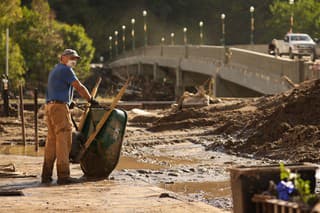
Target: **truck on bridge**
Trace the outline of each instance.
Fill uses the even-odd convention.
[[[290,59],[294,59],[295,56],[298,56],[300,58],[303,56],[310,56],[312,61],[314,61],[317,57],[316,48],[316,44],[308,34],[296,33],[290,33],[286,34],[283,40],[281,40],[273,39],[272,43],[274,46],[275,50],[275,54],[281,57],[283,55],[288,55]]]

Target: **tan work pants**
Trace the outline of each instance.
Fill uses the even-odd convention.
[[[55,160],[57,160],[56,166],[58,179],[62,179],[70,177],[69,158],[69,154],[71,149],[72,137],[72,125],[69,108],[66,104],[54,103],[45,105],[45,110],[47,121],[46,119],[48,130],[47,138],[45,146],[44,160],[42,174],[42,178],[48,178],[52,177],[52,173],[54,165]]]

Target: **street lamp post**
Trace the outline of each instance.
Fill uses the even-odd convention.
[[[200,32],[200,45],[203,45],[203,30],[204,22],[202,21],[199,22]]]
[[[135,24],[135,20],[133,17],[131,20],[132,28],[131,32],[132,42],[132,49],[134,52],[135,48],[135,30],[134,26]]]
[[[112,50],[113,52],[112,47],[112,38],[113,40],[112,36],[109,36],[109,56],[111,60],[113,57],[113,53]]]
[[[147,15],[147,11],[145,10],[144,9],[142,15],[143,13],[144,22],[144,28],[143,26],[144,30],[144,46],[146,47],[148,44],[147,29],[147,20],[146,19]]]
[[[7,28],[6,31],[6,55],[5,70],[5,74],[4,74],[2,79],[3,85],[3,95],[2,93],[3,101],[3,112],[5,116],[9,116],[9,86],[8,88],[9,82],[9,28]]]
[[[170,34],[171,40],[171,45],[174,45],[175,43],[175,38],[174,40],[175,34],[173,33]]]
[[[126,37],[125,32],[126,34],[126,27],[124,24],[122,27],[122,44],[123,54],[126,50]]]
[[[250,8],[251,18],[251,29],[250,40],[250,44],[254,44],[254,27],[255,29],[254,24],[254,13],[255,9],[252,5]]]
[[[290,8],[291,12],[290,21],[290,33],[294,32],[293,31],[294,18],[294,14],[293,10],[294,0],[289,0]]]
[[[184,45],[187,45],[188,40],[187,39],[187,28],[185,27],[183,28],[184,38]]]
[[[163,48],[165,41],[165,37],[162,37],[161,40],[161,51],[160,55],[163,56]]]
[[[117,58],[118,54],[118,31],[114,31],[115,39],[115,55]]]
[[[225,21],[226,15],[225,14],[221,14],[221,18],[222,28],[222,36],[221,43],[224,47],[225,45]]]

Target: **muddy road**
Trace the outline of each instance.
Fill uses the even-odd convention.
[[[230,182],[228,168],[236,166],[264,165],[277,163],[281,160],[288,162],[307,162],[319,163],[320,133],[320,81],[306,82],[287,92],[273,96],[266,96],[258,98],[230,99],[217,99],[214,104],[207,106],[185,107],[178,111],[171,108],[149,110],[143,109],[136,109],[128,110],[128,123],[120,162],[117,168],[110,176],[110,180],[131,185],[145,186],[145,184],[171,191],[173,195],[168,194],[165,196],[182,196],[188,201],[198,201],[225,210],[231,210],[232,206]],[[27,148],[23,150],[16,145],[21,143],[21,134],[20,121],[16,117],[0,118],[0,130],[1,154],[13,153],[42,156],[41,152],[35,153]],[[26,112],[27,143],[33,144],[33,116],[32,112]],[[43,115],[40,111],[39,118],[39,129],[40,141],[45,141],[46,128],[43,121]],[[72,113],[78,121],[82,111],[76,108]],[[81,175],[81,169],[75,164],[76,174]]]
[[[202,109],[196,106],[195,108],[189,108],[184,111],[176,113],[169,108],[165,109],[148,110],[134,109],[127,111],[129,119],[120,161],[115,171],[110,175],[109,179],[118,183],[141,186],[143,188],[150,185],[164,189],[172,192],[172,196],[181,196],[189,202],[199,201],[218,208],[224,210],[228,211],[232,209],[231,191],[228,168],[241,165],[258,165],[271,163],[273,161],[266,159],[258,160],[242,156],[242,157],[227,153],[222,149],[211,150],[207,148],[210,144],[223,142],[225,140],[218,135],[214,136],[208,133],[212,127],[208,126],[192,127],[192,124],[188,127],[171,128],[172,124],[162,126],[154,123],[165,116],[174,113],[180,116],[181,122],[190,122],[190,118],[182,119],[181,115],[189,116],[189,114]],[[30,164],[33,168],[30,170],[22,170],[36,176],[40,180],[40,174],[41,162],[43,154],[43,147],[37,152],[34,151],[33,124],[33,114],[27,111],[25,114],[26,119],[27,147],[21,146],[21,132],[20,121],[16,117],[0,118],[0,124],[2,128],[1,139],[0,153],[5,155],[9,154],[13,155],[12,164],[20,160],[15,158],[14,155],[38,157],[38,163]],[[42,113],[40,110],[39,121],[39,137],[41,142],[45,141],[46,128],[43,119]],[[78,164],[73,165],[74,170],[73,175],[81,177],[82,172]],[[79,109],[75,109],[73,113],[77,121],[81,114]],[[235,100],[226,100],[222,104],[227,106],[230,104],[236,104]]]

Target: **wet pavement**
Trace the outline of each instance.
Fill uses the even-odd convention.
[[[109,177],[110,180],[128,184],[140,184],[142,183],[159,187],[179,194],[193,200],[203,202],[225,210],[232,210],[232,205],[230,181],[228,168],[239,165],[261,165],[269,163],[271,161],[265,161],[257,160],[231,155],[218,151],[207,151],[204,145],[190,142],[181,142],[179,143],[157,145],[135,147],[134,152],[130,147],[125,145],[121,158],[115,170]],[[0,148],[0,154],[9,154],[31,156],[43,156],[43,147],[40,147],[39,152],[34,151],[34,146],[1,145]],[[82,172],[78,164],[71,164],[77,176],[81,176]]]

